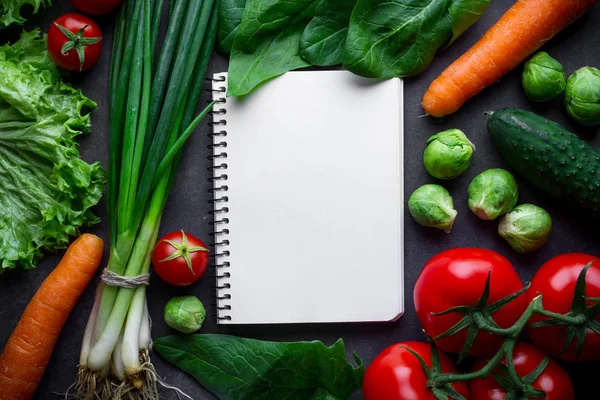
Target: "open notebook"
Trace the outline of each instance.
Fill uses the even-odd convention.
[[[214,192],[218,314],[219,323],[230,324],[391,321],[403,314],[403,82],[399,79],[378,81],[361,78],[345,71],[308,71],[288,73],[265,84],[245,99],[226,98],[227,73],[220,73],[213,76],[214,110]]]

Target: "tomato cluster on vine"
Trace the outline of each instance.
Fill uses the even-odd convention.
[[[524,285],[510,262],[500,254],[486,249],[458,248],[442,252],[428,261],[416,283],[414,293],[414,305],[429,342],[404,342],[393,345],[384,350],[367,369],[363,386],[366,400],[460,399],[487,400],[543,398],[551,400],[574,400],[574,388],[568,375],[552,357],[571,362],[600,360],[600,263],[597,257],[581,253],[562,254],[548,261],[537,272],[531,282]],[[468,356],[476,357],[469,372],[458,373],[454,361],[444,352],[456,354],[459,364]],[[522,341],[523,331],[534,345]]]

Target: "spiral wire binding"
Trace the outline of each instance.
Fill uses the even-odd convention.
[[[212,161],[212,166],[207,169],[212,172],[212,176],[208,179],[212,186],[209,190],[213,196],[210,202],[214,228],[211,234],[214,238],[216,278],[216,318],[219,322],[233,320],[230,314],[231,308],[229,301],[231,297],[231,285],[229,279],[231,278],[229,257],[230,253],[229,247],[230,243],[228,238],[229,232],[228,203],[229,199],[226,194],[229,189],[227,185],[228,175],[227,153],[225,149],[227,148],[227,132],[225,128],[227,122],[224,118],[227,112],[225,105],[227,101],[226,96],[226,77],[222,75],[216,75],[211,79],[207,79],[212,82],[212,88],[208,90],[216,102],[215,106],[211,112],[214,120],[208,124],[214,131],[208,136],[214,141],[209,147],[213,153],[207,158]]]

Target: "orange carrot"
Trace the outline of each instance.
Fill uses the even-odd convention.
[[[91,234],[83,234],[69,247],[61,261],[51,274],[46,278],[29,303],[8,341],[0,358],[0,400],[20,400],[31,399],[34,395],[48,363],[58,337],[71,311],[100,264],[103,252],[103,240]]]
[[[513,69],[550,39],[591,8],[598,0],[518,0],[501,18],[495,25],[491,27],[477,43],[443,72],[430,86],[423,99],[423,107],[429,115],[441,117],[455,112],[469,99]]]

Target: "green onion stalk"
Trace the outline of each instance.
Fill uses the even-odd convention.
[[[109,159],[109,178],[107,194],[110,257],[106,268],[110,273],[125,277],[125,282],[115,284],[114,280],[100,284],[84,335],[80,358],[76,398],[87,399],[95,397],[115,399],[126,398],[158,399],[157,385],[160,381],[150,360],[151,338],[146,289],[138,280],[149,273],[152,251],[157,239],[163,210],[175,178],[185,142],[213,106],[213,102],[197,115],[197,108],[204,86],[204,81],[216,36],[217,20],[215,0],[172,0],[169,6],[167,28],[162,46],[157,46],[164,5],[162,0],[126,0],[121,7],[115,28],[109,82],[110,128]]]

